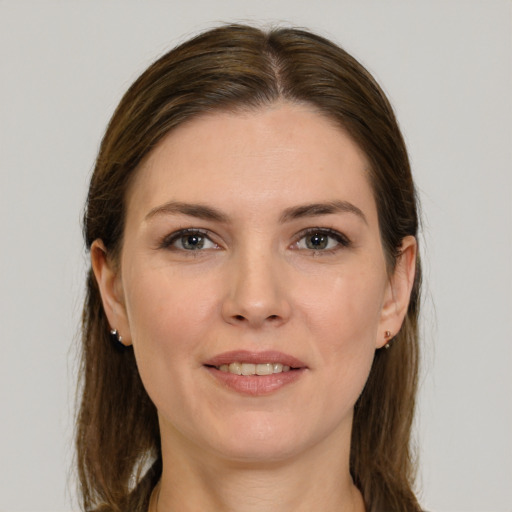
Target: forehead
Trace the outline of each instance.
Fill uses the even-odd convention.
[[[287,207],[306,202],[333,200],[352,200],[367,210],[370,217],[374,214],[373,196],[368,177],[368,162],[363,152],[347,134],[331,120],[315,111],[310,106],[285,103],[255,111],[237,113],[219,112],[198,117],[180,126],[165,137],[140,166],[128,194],[128,212],[140,214],[170,200],[220,204],[227,210],[234,208],[267,210],[273,207]]]

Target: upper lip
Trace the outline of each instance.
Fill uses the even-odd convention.
[[[221,353],[207,360],[204,364],[208,366],[219,366],[235,362],[244,363],[260,364],[269,363],[280,363],[295,368],[302,368],[306,367],[306,364],[293,356],[277,351],[260,351],[237,350]]]

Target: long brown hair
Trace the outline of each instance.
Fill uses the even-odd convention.
[[[303,30],[280,28],[266,32],[244,25],[228,25],[205,32],[166,54],[149,67],[128,90],[114,113],[102,142],[90,186],[84,217],[84,233],[87,250],[95,239],[102,239],[110,258],[115,261],[122,249],[126,191],[142,159],[175,127],[208,111],[257,109],[281,100],[309,104],[345,129],[365,153],[371,165],[370,178],[377,206],[381,236],[390,272],[394,269],[403,237],[418,235],[417,201],[405,145],[390,104],[372,76],[350,55],[328,40]],[[160,475],[162,465],[157,413],[140,380],[132,348],[120,350],[112,340],[95,278],[89,270],[82,328],[81,405],[78,414],[76,440],[78,470],[84,510],[120,511],[146,511],[150,493]],[[377,351],[367,384],[355,407],[350,460],[352,477],[362,493],[368,511],[419,511],[413,488],[415,464],[410,445],[418,372],[418,323],[421,271],[418,257],[416,276],[407,316],[390,349]]]

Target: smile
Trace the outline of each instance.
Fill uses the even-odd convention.
[[[249,376],[257,375],[261,376],[281,373],[290,371],[292,367],[278,363],[262,363],[258,364],[234,362],[230,364],[223,364],[217,367],[216,368],[222,372],[236,374],[234,375]]]
[[[212,358],[207,360],[203,364],[213,378],[225,388],[243,395],[258,396],[269,395],[302,379],[307,372],[308,368],[306,364],[295,357],[278,351],[263,351],[237,350],[218,354]]]

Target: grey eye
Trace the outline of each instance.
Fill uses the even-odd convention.
[[[335,249],[339,246],[347,246],[348,244],[341,234],[328,231],[315,230],[306,233],[300,238],[296,244],[297,249],[320,251]]]
[[[205,242],[205,236],[198,234],[189,234],[182,237],[175,241],[179,245],[181,245],[181,248],[188,250],[196,250],[204,248]]]
[[[305,242],[308,249],[318,250],[319,249],[324,249],[328,247],[329,243],[329,239],[330,237],[324,234],[320,233],[315,233],[305,237]]]
[[[219,247],[204,233],[196,230],[182,230],[175,233],[170,236],[163,242],[162,247],[176,250],[187,251],[197,251],[209,249],[214,249]]]

